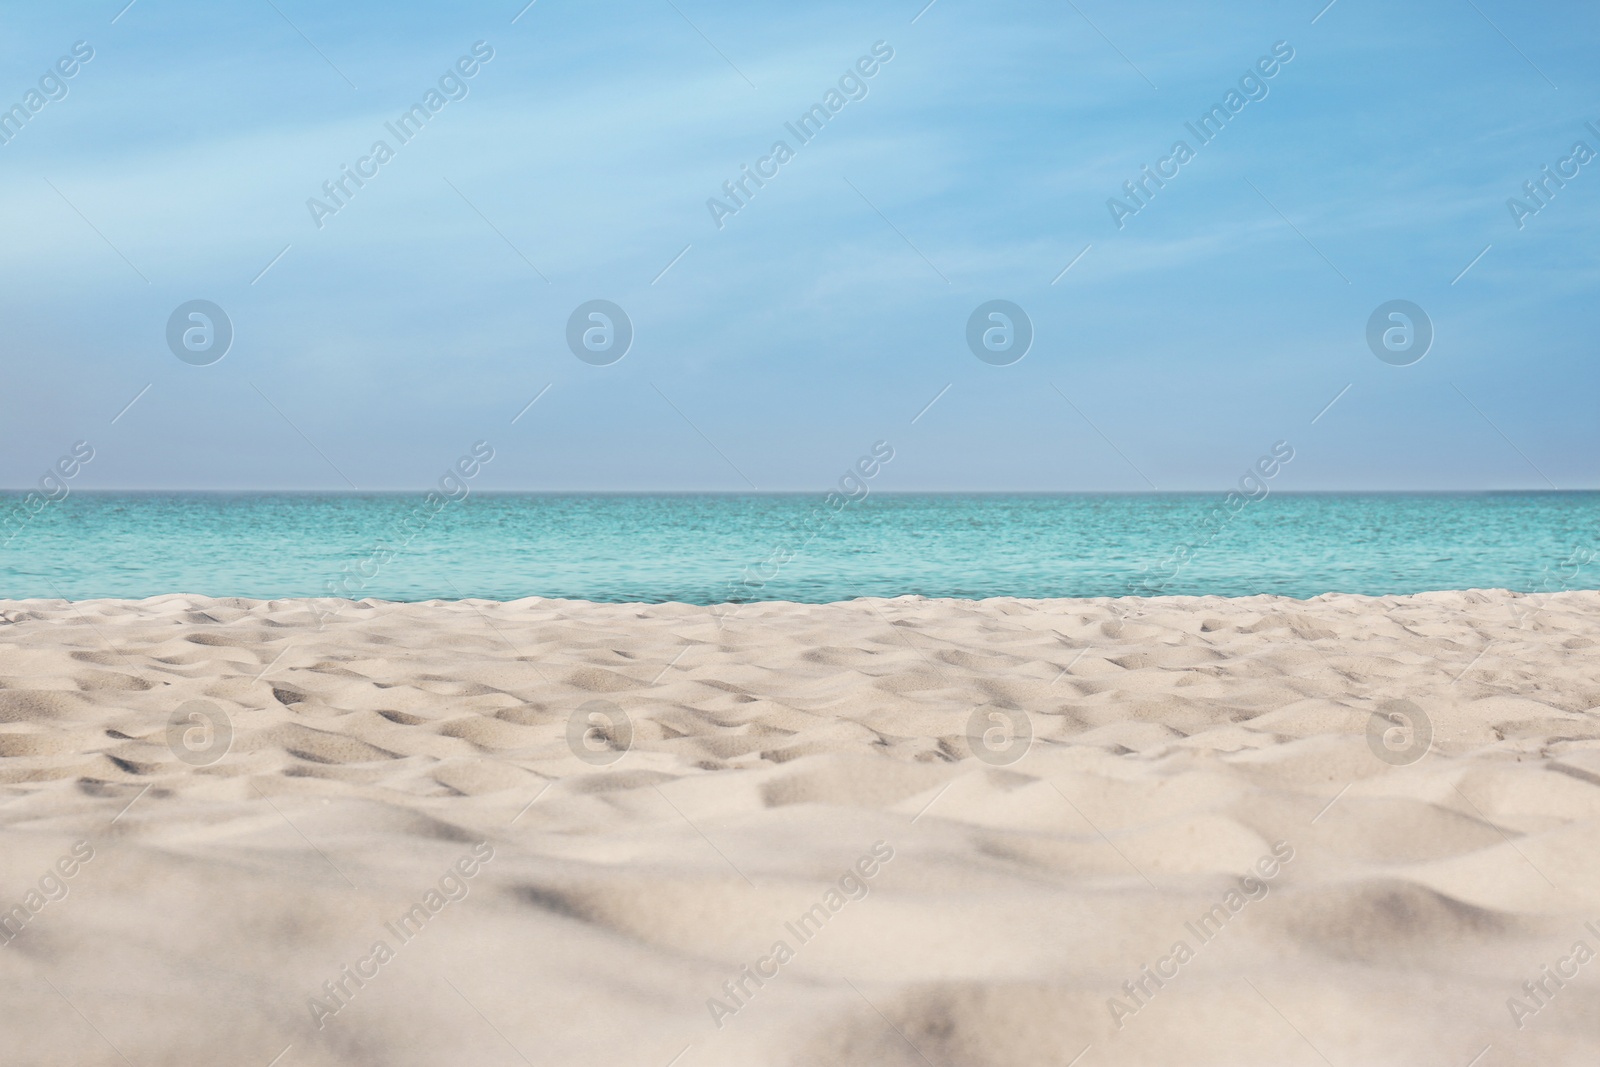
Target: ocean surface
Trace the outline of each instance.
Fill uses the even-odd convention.
[[[919,495],[878,493],[847,503],[818,494],[617,495],[475,494],[437,507],[421,494],[75,493],[56,501],[0,493],[0,598],[139,598],[175,592],[265,598],[339,595],[397,600],[552,597],[618,602],[835,601],[861,596],[1056,597],[1276,594],[1304,598],[1331,591],[1378,595],[1480,587],[1535,591],[1600,588],[1600,493],[1362,494],[1274,494],[1254,502],[1212,494],[1088,495]]]

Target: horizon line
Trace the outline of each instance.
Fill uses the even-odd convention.
[[[439,491],[433,487],[366,489],[297,488],[163,488],[139,487],[131,488],[77,488],[55,502],[74,496],[155,495],[292,495],[344,497],[424,495]],[[474,489],[464,500],[473,496],[660,497],[749,497],[824,496],[837,490],[822,488],[774,490],[690,489]],[[875,489],[860,501],[875,496],[913,497],[942,496],[979,497],[1145,497],[1223,495],[1238,491],[1231,487],[1161,490],[954,489]],[[1275,490],[1264,497],[1252,498],[1254,502],[1278,496],[1378,495],[1402,496],[1451,495],[1575,495],[1600,493],[1600,487],[1582,488],[1369,489],[1365,488]],[[36,487],[0,487],[0,495],[24,496],[41,490]]]

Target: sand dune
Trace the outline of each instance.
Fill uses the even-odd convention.
[[[1574,946],[1600,952],[1600,593],[1527,597],[1493,591],[1382,597],[1024,601],[872,600],[717,609],[536,600],[414,604],[202,599],[0,602],[0,970],[8,1064],[349,1064],[796,1065],[1482,1065],[1593,1063],[1600,1046],[1600,965]]]

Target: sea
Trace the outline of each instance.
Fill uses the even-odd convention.
[[[857,501],[821,494],[472,494],[458,501],[418,494],[74,492],[60,500],[0,493],[0,599],[142,598],[173,593],[269,599],[331,595],[389,600],[563,598],[605,602],[830,602],[862,597],[1025,598],[1273,594],[1301,599],[1332,592],[1375,595],[1501,587],[1526,592],[1600,588],[1600,492],[1273,494],[1257,500],[1214,494],[871,494]]]

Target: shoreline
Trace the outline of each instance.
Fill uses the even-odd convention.
[[[601,607],[672,607],[702,609],[794,606],[800,608],[843,606],[864,602],[986,605],[998,603],[1045,605],[1116,602],[1165,603],[1209,601],[1239,602],[1265,599],[1300,604],[1322,603],[1339,598],[1369,602],[1455,595],[1515,599],[1600,593],[1600,588],[1577,588],[1524,591],[1501,587],[1467,587],[1424,590],[1418,592],[1373,594],[1329,591],[1302,598],[1267,592],[1238,596],[1223,594],[1177,594],[1070,597],[1023,597],[1019,596],[955,597],[911,593],[892,596],[865,596],[829,601],[762,600],[721,602],[589,600],[580,598],[528,596],[506,600],[488,597],[431,598],[424,600],[398,600],[382,598],[214,596],[206,593],[170,592],[143,597],[33,598],[0,598],[0,610],[13,606],[44,604],[84,604],[101,603],[150,604],[176,598],[204,601],[260,605],[336,603],[350,605],[396,606],[425,606],[478,603],[507,606],[545,604],[578,605]]]

